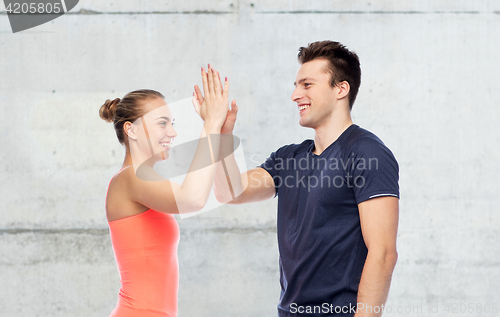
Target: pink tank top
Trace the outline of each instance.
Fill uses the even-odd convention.
[[[118,295],[118,302],[110,317],[149,317],[177,317],[179,273],[177,251],[179,239],[179,228],[176,220],[173,215],[156,211],[150,208],[143,213],[108,222],[113,249],[120,275],[121,288]]]

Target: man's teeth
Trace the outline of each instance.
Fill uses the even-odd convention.
[[[310,107],[310,105],[304,105],[299,107],[299,111],[303,110]]]

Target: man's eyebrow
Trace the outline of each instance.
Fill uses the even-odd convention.
[[[316,81],[312,78],[306,77],[307,78],[303,78],[299,80],[298,84],[300,84],[305,81]],[[297,84],[298,83],[294,82],[294,86],[297,86]]]

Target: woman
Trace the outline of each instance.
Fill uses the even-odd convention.
[[[216,167],[214,158],[218,157],[219,148],[217,138],[228,114],[228,84],[227,77],[223,90],[219,76],[209,65],[207,74],[202,67],[202,75],[205,97],[201,107],[193,94],[193,102],[204,122],[199,143],[191,166],[182,184],[177,184],[161,178],[151,169],[157,161],[168,158],[170,148],[176,133],[173,127],[173,117],[161,93],[151,90],[139,90],[128,93],[123,99],[107,100],[100,110],[100,117],[109,122],[113,122],[119,142],[125,146],[126,153],[122,168],[110,181],[106,198],[106,211],[112,244],[120,275],[121,288],[117,305],[110,316],[122,317],[147,316],[177,316],[178,269],[177,248],[179,237],[179,228],[173,214],[200,210],[206,203],[213,183]],[[197,168],[209,157],[209,168]],[[209,141],[206,135],[212,135]]]

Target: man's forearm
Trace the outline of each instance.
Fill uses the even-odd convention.
[[[214,190],[216,197],[219,202],[226,203],[234,199],[243,192],[244,188],[239,168],[234,157],[234,143],[232,134],[221,134],[221,143],[219,154],[219,161],[217,164],[217,168],[214,185]]]
[[[382,253],[368,252],[361,278],[358,290],[357,305],[358,310],[354,317],[377,317],[381,316],[388,296],[391,280],[394,268],[397,258],[397,252],[386,252]]]

